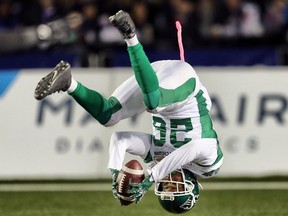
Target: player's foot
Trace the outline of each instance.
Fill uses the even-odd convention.
[[[109,17],[109,19],[110,23],[114,25],[119,31],[123,37],[125,39],[129,39],[135,36],[135,25],[129,14],[127,12],[120,10],[114,15]]]
[[[52,72],[51,72],[40,80],[37,85],[35,89],[34,96],[37,100],[40,100],[51,94],[56,92],[65,91],[70,87],[71,83],[71,68],[69,63],[64,61],[62,61],[56,65]]]

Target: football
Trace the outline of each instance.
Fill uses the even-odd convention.
[[[130,183],[138,183],[142,182],[145,177],[144,170],[141,164],[136,160],[132,160],[128,162],[127,162],[119,172],[117,179],[117,183],[118,183],[117,187],[117,191],[120,196],[120,203],[125,206],[132,204],[135,200],[129,200],[129,198],[132,194],[127,192],[130,190]]]

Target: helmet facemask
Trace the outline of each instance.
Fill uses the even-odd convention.
[[[179,169],[168,175],[160,181],[156,182],[154,191],[157,196],[162,207],[166,210],[173,213],[180,213],[185,212],[193,208],[199,198],[199,192],[198,183],[196,178],[193,173],[187,170]]]

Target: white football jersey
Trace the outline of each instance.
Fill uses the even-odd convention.
[[[158,107],[153,110],[148,110],[151,114],[153,131],[153,135],[133,132],[117,132],[112,136],[110,144],[110,154],[108,167],[111,168],[119,169],[124,160],[123,152],[128,152],[142,157],[144,161],[152,165],[152,175],[155,181],[161,179],[171,172],[181,167],[189,169],[196,174],[203,177],[209,177],[215,174],[222,163],[222,153],[218,145],[217,135],[214,129],[210,115],[211,101],[206,89],[201,83],[193,67],[187,63],[179,60],[165,60],[161,61],[157,61],[151,64],[158,77],[160,90],[160,99]],[[134,76],[133,76],[118,87],[112,95],[120,102],[121,108],[115,112],[105,126],[110,126],[123,119],[145,111],[142,94]]]
[[[170,144],[176,147],[178,147],[194,139],[207,138],[217,138],[216,133],[213,127],[209,112],[211,107],[211,100],[205,87],[201,83],[197,75],[192,66],[185,62],[177,60],[165,60],[152,63],[152,66],[156,72],[159,80],[160,91],[161,95],[160,99],[160,103],[156,109],[152,111],[152,117],[154,133],[154,141],[158,144]]]

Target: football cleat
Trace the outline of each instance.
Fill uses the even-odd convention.
[[[133,21],[128,13],[122,10],[120,10],[114,15],[109,17],[109,19],[110,23],[114,25],[119,31],[124,39],[129,39],[135,36],[135,25]]]
[[[71,72],[71,68],[69,63],[64,61],[62,61],[56,65],[52,72],[51,72],[40,80],[37,85],[35,89],[34,96],[37,100],[41,100],[45,98],[47,96],[51,94],[56,92],[65,91],[70,87],[71,83],[71,76],[72,78]]]

